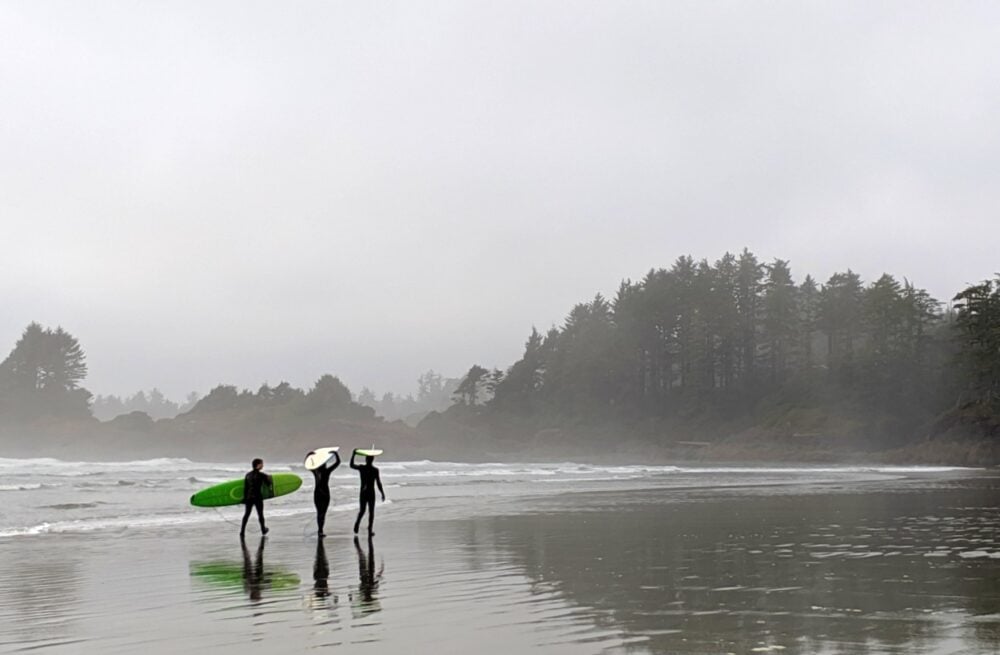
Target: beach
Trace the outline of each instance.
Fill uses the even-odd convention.
[[[312,478],[293,463],[268,465],[303,475],[306,483],[298,493],[267,502],[269,536],[262,540],[253,521],[244,548],[237,537],[239,508],[201,509],[186,505],[189,494],[209,483],[241,475],[242,465],[166,460],[100,463],[0,459],[0,651],[53,653],[298,652],[333,646],[368,653],[996,653],[1000,648],[1000,473],[956,468],[595,466],[579,464],[460,464],[386,461],[381,468],[389,504],[378,504],[374,538],[355,540],[350,530],[356,508],[356,482],[351,470],[336,471],[326,539],[317,539],[311,505]]]

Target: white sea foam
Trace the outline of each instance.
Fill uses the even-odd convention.
[[[527,463],[521,464],[436,462],[423,460],[412,462],[379,463],[380,470],[412,477],[438,476],[443,477],[503,476],[523,475],[530,476],[608,474],[647,474],[658,475],[681,474],[700,475],[723,474],[741,474],[752,475],[763,474],[796,475],[819,473],[864,473],[891,474],[952,472],[966,470],[976,470],[966,467],[942,466],[861,466],[855,465],[833,466],[688,466],[635,464],[631,465],[593,465],[568,462],[558,463]]]
[[[114,531],[216,521],[220,515],[210,511],[186,511],[190,494],[199,488],[241,476],[249,467],[236,463],[198,462],[183,458],[161,458],[120,462],[64,461],[52,458],[13,459],[0,457],[0,492],[11,492],[11,502],[0,519],[0,537],[71,532]],[[700,489],[786,485],[820,485],[826,482],[891,479],[911,475],[960,471],[957,467],[843,466],[696,466],[557,463],[470,463],[420,461],[379,462],[386,489],[400,489],[397,500],[414,501],[455,496],[470,492],[479,495],[503,489],[503,494],[551,494],[608,489],[615,485],[670,489],[693,488]],[[311,513],[311,478],[299,464],[269,461],[268,472],[291,470],[306,478],[307,491],[284,501],[269,513],[276,516]],[[343,465],[334,475],[333,489],[349,498],[356,498],[357,474]],[[83,516],[73,520],[56,506],[79,505]],[[420,509],[419,502],[406,507]]]
[[[39,489],[43,487],[43,485],[39,483],[34,484],[27,484],[5,485],[0,485],[0,491],[16,491],[35,490]]]
[[[543,483],[568,484],[584,482],[603,482],[642,479],[642,475],[613,475],[611,476],[579,477],[571,478],[538,480],[538,482]]]
[[[210,523],[225,520],[238,520],[239,516],[229,517],[212,512],[191,513],[142,517],[138,516],[86,519],[66,521],[45,522],[30,526],[0,529],[0,538],[5,538],[53,533],[87,533],[100,531],[117,532],[140,528],[150,529]],[[267,517],[286,517],[314,513],[315,509],[311,508],[289,508],[268,510]],[[331,511],[350,511],[351,507],[343,506],[343,509],[331,508]]]
[[[6,538],[20,536],[36,535],[41,534],[47,531],[49,527],[49,523],[42,523],[29,527],[4,529],[0,530],[0,538]]]
[[[72,477],[84,475],[96,475],[115,472],[153,472],[166,470],[178,472],[195,471],[241,471],[247,468],[233,463],[209,463],[195,462],[185,458],[157,458],[145,460],[119,461],[68,461],[51,458],[28,458],[22,459],[0,458],[0,473],[7,475],[14,473],[37,474],[42,472],[46,475]]]
[[[630,465],[593,465],[570,462],[552,463],[466,463],[442,461],[417,460],[379,463],[380,470],[414,476],[499,476],[512,475],[545,476],[558,474],[583,475],[595,473],[624,474],[644,473],[649,474],[797,474],[820,473],[929,473],[974,470],[964,467],[942,466],[773,466],[762,467],[744,466],[698,467],[638,464]],[[248,467],[237,463],[199,462],[184,458],[160,458],[126,461],[67,461],[51,458],[0,458],[0,472],[22,471],[28,473],[44,472],[49,475],[84,475],[117,472],[150,472],[161,471],[184,472],[195,471],[244,472]],[[274,462],[267,468],[274,471],[303,469],[300,463]]]
[[[676,472],[695,474],[712,474],[716,473],[729,474],[800,474],[823,473],[872,473],[887,474],[952,472],[966,470],[976,470],[965,467],[927,466],[836,466],[798,467],[791,466],[787,467],[678,467]]]

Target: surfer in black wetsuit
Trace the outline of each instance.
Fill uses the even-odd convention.
[[[315,480],[314,499],[317,513],[318,537],[325,537],[324,529],[326,513],[331,499],[329,485],[329,480],[332,473],[341,463],[338,452],[334,451],[335,462],[330,466],[324,465],[316,469],[312,470]]]
[[[351,454],[350,467],[359,471],[361,484],[360,493],[360,509],[354,527],[354,534],[358,533],[360,523],[367,509],[369,514],[368,523],[368,532],[369,536],[373,535],[373,529],[375,498],[375,486],[377,485],[383,502],[385,502],[385,496],[380,479],[379,470],[373,465],[374,457],[370,455],[366,456],[365,463],[361,465],[355,464],[356,451]]]
[[[272,486],[272,477],[262,471],[264,463],[262,459],[258,458],[252,461],[252,470],[246,474],[244,481],[243,500],[245,507],[245,511],[242,521],[240,536],[242,540],[245,536],[246,525],[251,513],[252,509],[256,508],[262,535],[267,535],[268,529],[265,525],[263,510],[264,493],[263,489],[265,485]]]

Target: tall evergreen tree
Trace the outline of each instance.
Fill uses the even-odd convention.
[[[827,337],[826,364],[831,376],[841,384],[850,384],[854,381],[855,349],[860,333],[860,323],[863,289],[860,277],[849,269],[844,273],[834,273],[821,289],[819,301],[817,324]]]
[[[738,258],[738,265],[736,295],[739,321],[739,339],[741,374],[745,389],[752,389],[756,381],[756,367],[761,293],[763,281],[763,267],[752,253],[745,248]]]
[[[727,251],[714,265],[714,283],[711,288],[711,295],[706,300],[707,310],[714,332],[717,336],[716,358],[718,362],[719,380],[719,387],[727,390],[732,389],[739,376],[740,364],[740,342],[739,313],[737,289],[739,272],[736,257]]]
[[[542,337],[534,327],[526,342],[523,356],[510,368],[505,376],[493,388],[494,397],[491,404],[496,410],[515,412],[523,414],[531,414],[533,410],[532,397],[541,384],[544,371],[544,363],[542,357]]]
[[[956,325],[959,331],[959,349],[958,360],[965,372],[964,397],[965,402],[976,402],[992,405],[1000,404],[1000,275],[996,278],[967,288],[955,296],[957,314]]]
[[[478,405],[484,398],[486,388],[486,384],[491,372],[479,365],[473,365],[470,369],[457,388],[454,395],[456,401],[461,404],[470,407]]]
[[[800,331],[800,309],[798,305],[798,293],[787,261],[776,259],[766,267],[767,274],[764,286],[763,311],[763,348],[770,384],[778,384],[785,379],[797,354],[796,338]]]
[[[84,353],[77,339],[60,327],[55,330],[46,329],[37,323],[31,323],[24,331],[9,355],[0,365],[0,414],[18,419],[25,420],[46,416],[80,417],[89,415],[89,405],[91,394],[80,386],[87,373]]]
[[[798,288],[797,296],[799,300],[797,322],[799,326],[798,343],[798,349],[801,353],[801,358],[799,370],[803,372],[810,372],[816,363],[814,352],[814,346],[819,318],[820,292],[815,280],[808,274]]]

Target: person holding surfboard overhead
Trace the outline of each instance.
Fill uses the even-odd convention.
[[[355,449],[352,454],[349,466],[359,471],[361,484],[360,493],[360,509],[354,527],[354,534],[358,533],[360,524],[367,507],[368,513],[368,536],[374,535],[373,529],[375,498],[375,486],[377,485],[383,502],[385,502],[385,496],[380,479],[379,470],[373,464],[375,455],[382,451]],[[355,456],[359,454],[365,455],[365,463],[361,465],[355,464]]]
[[[318,537],[325,537],[324,528],[326,515],[331,499],[329,484],[329,480],[332,473],[341,463],[338,452],[334,449],[328,460],[317,468],[311,469],[315,479],[314,501],[317,513]]]
[[[271,487],[272,483],[271,477],[262,471],[264,463],[262,459],[257,458],[252,461],[252,470],[244,477],[243,500],[245,511],[242,521],[240,535],[241,541],[245,536],[246,525],[251,513],[252,509],[256,508],[262,535],[268,534],[268,529],[265,525],[263,510],[264,492],[264,486]]]

